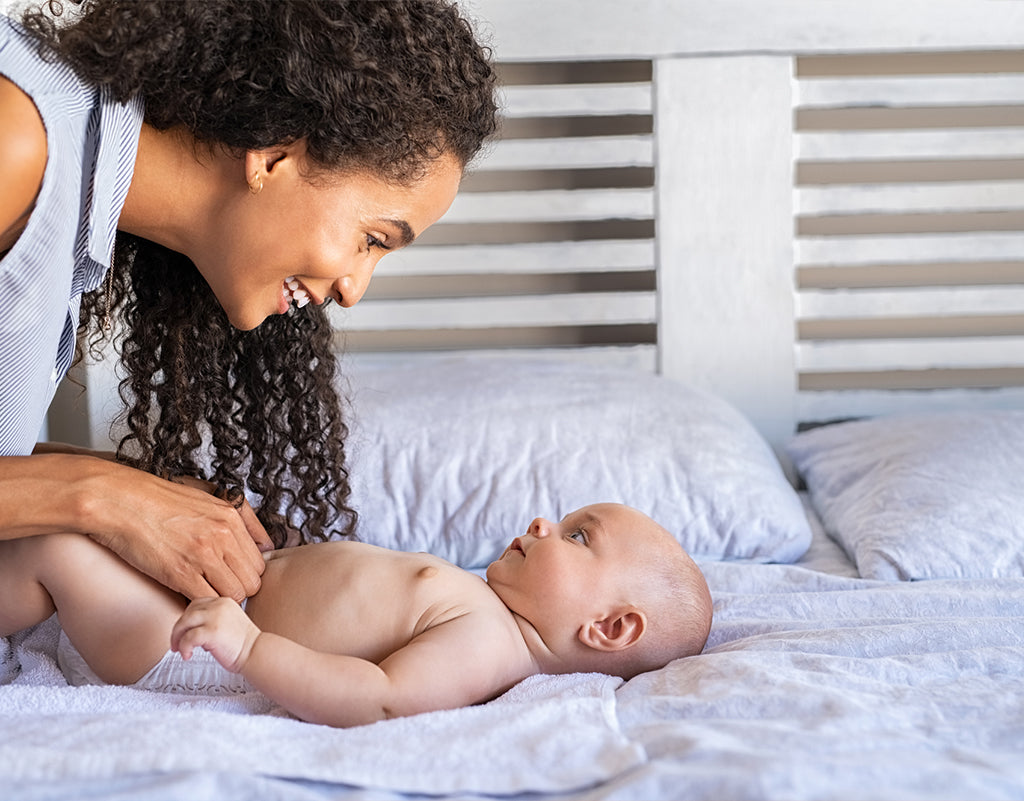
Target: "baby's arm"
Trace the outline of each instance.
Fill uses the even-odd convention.
[[[429,629],[377,665],[365,659],[316,651],[286,638],[257,629],[237,604],[223,598],[193,601],[172,631],[172,648],[189,659],[193,648],[200,646],[211,652],[223,667],[241,674],[255,687],[296,716],[310,722],[340,727],[362,725],[385,719],[441,709],[462,707],[490,699],[532,672],[512,638],[496,639],[493,620],[471,613]]]

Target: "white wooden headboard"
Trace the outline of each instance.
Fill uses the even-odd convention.
[[[777,445],[804,422],[909,409],[967,405],[1024,406],[1024,1],[995,0],[464,0],[502,66],[505,115],[502,139],[475,166],[450,213],[410,249],[384,259],[364,300],[353,310],[335,310],[340,346],[353,353],[426,354],[476,348],[508,354],[541,348],[658,371],[729,397]],[[90,400],[92,443],[105,439],[105,423]],[[93,369],[89,385],[108,393],[111,379]]]

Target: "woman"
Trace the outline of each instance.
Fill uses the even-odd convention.
[[[26,12],[21,25],[0,23],[0,147],[8,170],[0,194],[0,540],[66,530],[93,537],[144,572],[189,597],[217,594],[240,599],[257,591],[265,550],[282,545],[291,530],[346,537],[354,531],[343,445],[347,431],[333,384],[332,332],[320,304],[329,299],[348,307],[359,301],[381,256],[410,242],[449,208],[465,167],[495,128],[494,74],[469,25],[446,0],[246,0],[90,0],[63,25],[43,12]],[[95,348],[107,335],[112,315],[119,323],[127,431],[115,456],[34,444],[53,391],[79,352],[75,334]],[[258,500],[258,515],[243,500],[243,489]],[[209,484],[182,478],[205,473]]]

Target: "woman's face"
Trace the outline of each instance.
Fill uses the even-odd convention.
[[[320,303],[330,297],[345,307],[356,304],[366,290],[377,262],[389,252],[407,245],[446,212],[456,195],[462,175],[461,165],[452,156],[443,156],[433,163],[423,177],[408,185],[394,184],[362,171],[315,181],[309,181],[302,146],[277,154],[248,155],[245,163],[250,186],[261,187],[254,195],[243,186],[219,210],[221,236],[193,259],[236,329],[253,329],[270,315],[286,313],[291,304]]]

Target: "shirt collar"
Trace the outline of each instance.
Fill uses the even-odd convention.
[[[92,198],[89,213],[88,240],[88,256],[101,268],[96,276],[90,276],[96,283],[88,289],[96,289],[106,269],[110,267],[118,222],[133,175],[144,108],[141,98],[135,97],[122,104],[114,101],[108,88],[104,87],[101,91],[98,142]]]

